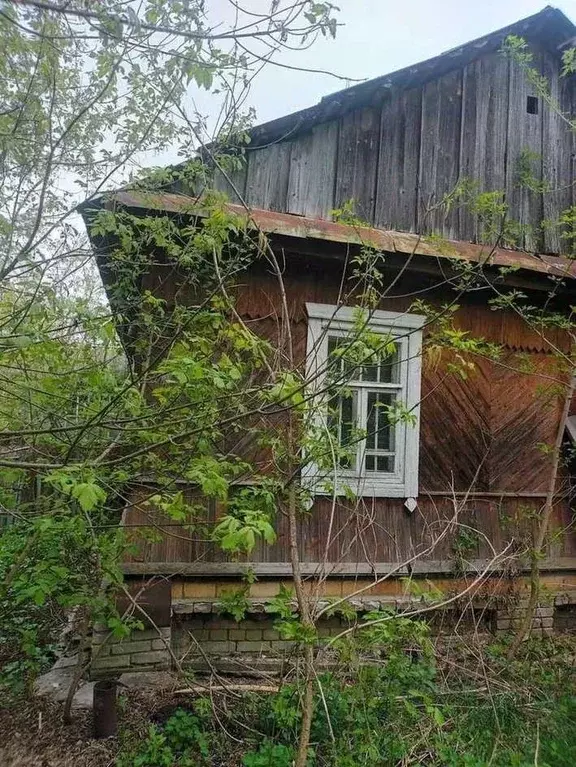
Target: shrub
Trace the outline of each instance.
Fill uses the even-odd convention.
[[[245,754],[242,760],[243,767],[292,767],[295,754],[293,749],[283,744],[275,744],[271,741],[264,741],[256,751],[252,751]]]
[[[148,730],[148,735],[144,742],[136,747],[120,754],[116,761],[116,767],[197,767],[202,764],[207,764],[209,755],[209,739],[198,718],[188,711],[178,708],[162,727],[151,725]]]

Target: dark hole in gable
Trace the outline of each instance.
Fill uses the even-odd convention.
[[[534,96],[527,96],[526,109],[527,113],[537,115],[538,113],[538,98]]]

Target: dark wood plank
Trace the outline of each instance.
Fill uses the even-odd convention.
[[[422,126],[419,171],[418,229],[422,233],[432,233],[458,240],[458,213],[454,205],[448,206],[443,202],[454,190],[459,178],[460,168],[460,148],[462,93],[462,71],[457,70],[427,84],[423,89],[422,104]]]
[[[455,512],[454,499],[450,497],[432,498],[421,495],[415,512],[408,515],[401,499],[361,499],[356,502],[318,498],[311,512],[302,518],[299,528],[299,545],[303,571],[310,575],[321,572],[338,575],[355,574],[399,568],[404,572],[409,561],[414,571],[434,572],[436,561],[453,563],[455,537],[458,527],[454,523]],[[137,575],[147,572],[225,576],[234,575],[253,565],[257,573],[271,576],[289,574],[290,547],[287,520],[279,514],[275,521],[278,540],[273,546],[258,546],[250,556],[231,563],[220,549],[209,542],[196,541],[193,545],[173,546],[171,540],[194,540],[194,535],[179,525],[170,524],[160,515],[148,514],[145,527],[136,507],[131,507],[124,520],[135,547],[125,558],[126,572]],[[479,545],[468,557],[492,557],[494,550],[501,550],[509,539],[527,534],[520,528],[541,505],[542,501],[529,495],[521,498],[478,494],[457,500],[459,522],[478,530]],[[562,502],[554,510],[554,525],[561,526],[566,515]],[[160,539],[151,543],[149,532],[160,533]],[[139,520],[140,536],[135,536],[134,520]],[[559,548],[557,554],[572,554],[572,549]],[[214,517],[206,522],[211,528]]]
[[[508,126],[509,66],[507,59],[499,52],[481,58],[469,64],[464,70],[460,162],[460,178],[472,181],[475,188],[473,193],[500,192],[504,195],[506,176],[505,162]],[[463,239],[492,244],[495,239],[489,235],[488,228],[471,212],[470,206],[462,205],[459,214],[459,235]]]
[[[505,192],[506,171],[505,163],[508,131],[509,67],[507,59],[499,53],[480,59],[480,74],[482,87],[479,99],[482,106],[479,118],[478,134],[482,133],[484,149],[481,155],[479,176],[484,192]]]
[[[294,141],[292,147],[287,196],[287,212],[316,218],[329,219],[334,205],[334,189],[338,132],[338,125],[335,121],[317,126],[310,132]]]
[[[248,152],[248,165],[246,187],[246,199],[251,206],[282,212],[286,211],[288,180],[290,168],[291,142],[282,142],[263,148],[258,148]]]
[[[573,123],[576,118],[576,76],[562,78],[561,99],[561,103],[564,115],[571,119]],[[570,146],[570,156],[564,162],[564,170],[570,186],[571,196],[571,205],[576,205],[576,130],[570,128],[571,139]],[[573,249],[566,240],[561,240],[561,252],[569,252],[573,253]]]
[[[380,125],[380,110],[372,107],[348,113],[340,122],[339,133],[334,208],[341,208],[346,202],[353,201],[355,214],[364,221],[372,223],[375,198],[377,162]]]
[[[508,124],[506,163],[506,198],[510,220],[519,224],[521,232],[517,244],[529,250],[539,250],[541,238],[540,226],[542,219],[542,194],[538,187],[542,180],[542,134],[543,118],[542,99],[538,97],[538,114],[530,114],[527,110],[527,96],[535,96],[535,89],[529,82],[522,66],[513,60],[510,60]],[[540,54],[534,54],[533,67],[541,72],[542,62]]]
[[[558,223],[561,213],[573,204],[573,154],[574,134],[567,123],[574,111],[573,98],[574,87],[573,78],[560,77],[558,59],[548,54],[543,54],[543,73],[550,85],[551,106],[542,103],[543,115],[543,163],[542,174],[544,183],[543,204],[544,227],[543,236],[543,247],[546,253],[561,253],[569,244],[561,238],[562,230]]]
[[[421,89],[414,89],[405,92],[393,94],[384,102],[382,108],[375,211],[374,218],[375,225],[379,227],[413,232],[417,230],[416,212],[417,199],[418,170],[420,147]]]
[[[231,203],[242,203],[245,197],[247,169],[245,162],[241,169],[228,173],[224,174],[217,169],[214,174],[213,185],[214,189],[225,193]]]
[[[485,113],[485,103],[483,99],[483,80],[481,70],[481,59],[470,63],[464,68],[462,84],[462,112],[460,158],[460,179],[478,184],[478,191],[484,191],[483,167],[485,151],[485,132],[482,128],[482,119]],[[464,240],[479,242],[478,220],[465,200],[459,209],[459,237]]]

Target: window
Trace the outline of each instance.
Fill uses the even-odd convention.
[[[526,105],[526,110],[528,114],[538,115],[538,97],[528,95]]]
[[[417,496],[419,423],[421,328],[425,318],[418,315],[383,311],[363,312],[357,309],[318,304],[307,304],[308,322],[307,373],[317,400],[314,424],[330,437],[333,448],[325,470],[316,464],[309,464],[304,472],[318,494],[330,492],[335,484],[337,494],[343,494],[347,487],[360,496],[411,498]]]

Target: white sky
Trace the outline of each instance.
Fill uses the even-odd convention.
[[[446,50],[493,31],[539,11],[546,5],[544,0],[333,0],[342,9],[338,17],[341,23],[336,40],[321,40],[307,51],[282,55],[279,61],[300,66],[325,69],[349,78],[373,78],[434,56]],[[322,96],[346,87],[346,83],[324,75],[290,71],[271,66],[260,74],[253,87],[249,102],[257,110],[257,122],[263,122],[317,103]],[[561,0],[554,4],[576,23],[576,0]],[[227,0],[208,0],[211,18],[217,17],[219,6],[229,5]],[[251,7],[263,10],[269,6],[269,0],[251,0]]]

